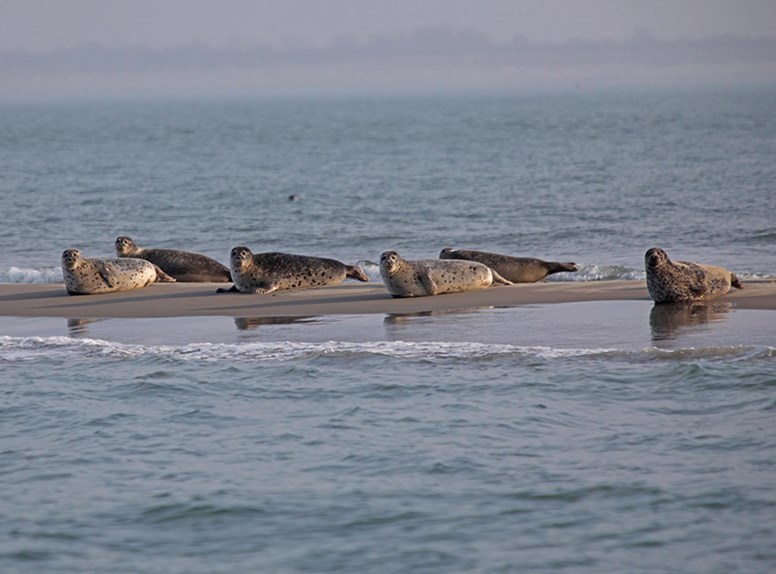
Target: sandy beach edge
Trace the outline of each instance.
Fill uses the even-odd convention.
[[[239,317],[297,317],[341,314],[418,313],[443,310],[615,300],[649,300],[644,281],[589,281],[585,282],[547,282],[496,287],[481,291],[447,294],[431,297],[395,299],[388,295],[382,284],[375,282],[365,284],[347,283],[331,287],[294,291],[281,291],[266,295],[251,295],[236,293],[216,294],[217,284],[199,283],[156,284],[143,289],[98,295],[69,296],[61,284],[0,284],[0,316],[86,318],[146,318],[216,316]],[[720,299],[742,309],[776,310],[776,280],[752,280],[744,283],[744,290],[734,290]]]

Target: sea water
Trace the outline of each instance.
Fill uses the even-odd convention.
[[[776,566],[776,315],[770,311],[742,310],[722,299],[698,306],[656,307],[648,301],[572,303],[401,315],[251,318],[107,319],[0,318],[0,568],[4,572],[771,572]],[[11,102],[0,103],[0,282],[60,282],[60,251],[74,245],[93,257],[111,255],[114,237],[127,233],[141,245],[195,250],[224,261],[233,245],[332,257],[364,265],[374,277],[380,252],[395,248],[408,257],[435,257],[443,247],[468,247],[579,263],[582,271],[555,280],[643,279],[643,252],[658,244],[676,258],[721,263],[747,279],[776,278],[776,93],[767,89],[669,92],[585,92],[521,95],[261,99],[241,98]]]

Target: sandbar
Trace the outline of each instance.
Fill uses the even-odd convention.
[[[69,296],[61,284],[0,284],[0,316],[18,317],[109,318],[147,318],[215,316],[238,317],[300,317],[344,314],[411,313],[463,309],[596,301],[650,300],[644,281],[623,281],[547,282],[494,287],[480,291],[415,298],[391,298],[381,283],[373,281],[365,284],[348,282],[337,286],[293,291],[280,291],[264,295],[252,295],[236,293],[216,293],[217,284],[193,283],[155,284],[146,288],[129,291],[95,295]],[[744,289],[732,291],[720,299],[742,309],[776,310],[776,280],[752,280],[744,282]]]

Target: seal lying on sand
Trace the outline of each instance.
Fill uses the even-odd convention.
[[[645,254],[646,281],[649,294],[656,303],[671,303],[707,300],[724,295],[733,287],[743,289],[739,279],[731,272],[721,267],[685,262],[671,261],[664,250],[657,247],[648,250]]]
[[[395,251],[385,251],[380,258],[380,272],[386,288],[392,297],[415,297],[484,289],[496,283],[508,285],[513,284],[487,266],[477,262],[469,261],[427,259],[423,260],[405,260]]]
[[[146,249],[138,247],[129,236],[120,236],[115,241],[115,249],[118,257],[127,257],[143,259],[156,265],[179,282],[231,282],[231,276],[228,268],[212,258],[200,254],[170,249]]]
[[[244,293],[263,294],[282,289],[292,289],[309,288],[337,284],[348,278],[366,282],[370,279],[359,267],[347,265],[337,260],[324,258],[273,252],[253,254],[249,248],[244,246],[237,246],[232,249],[230,255],[230,269],[234,284],[231,289],[220,289],[216,292],[238,291]]]
[[[173,282],[176,280],[165,273],[155,265],[145,260],[129,258],[112,259],[108,258],[85,258],[78,249],[70,248],[64,251],[61,258],[64,279],[67,293],[71,295],[94,294],[135,289],[145,287],[155,282]]]
[[[516,257],[480,251],[446,248],[440,252],[439,259],[457,259],[475,261],[483,264],[494,270],[506,279],[514,283],[530,283],[539,281],[552,274],[560,272],[576,272],[578,268],[574,262],[550,262],[534,258]]]

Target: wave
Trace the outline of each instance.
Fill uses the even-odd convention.
[[[772,229],[768,229],[758,230],[749,235],[748,240],[755,243],[772,244],[776,241],[776,229]]]
[[[50,284],[62,283],[63,279],[61,267],[23,268],[12,266],[6,269],[0,269],[0,283],[9,283]]]
[[[152,357],[182,361],[213,362],[229,360],[280,362],[325,358],[384,357],[405,360],[461,360],[470,361],[527,358],[545,360],[585,357],[628,360],[633,359],[643,360],[668,359],[681,361],[710,359],[745,360],[776,357],[776,348],[761,346],[731,346],[710,348],[665,350],[652,347],[643,350],[561,348],[466,342],[419,342],[397,341],[347,342],[338,341],[308,342],[192,343],[180,345],[152,345],[130,344],[97,339],[60,336],[46,337],[20,337],[0,336],[0,362],[32,361],[47,358],[61,358],[74,355],[92,357],[121,358],[139,358]]]
[[[547,281],[568,282],[601,281],[628,280],[646,280],[646,272],[643,270],[638,270],[623,266],[610,265],[583,264],[578,266],[578,271],[569,273],[559,273],[548,277]]]

